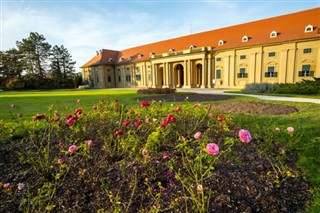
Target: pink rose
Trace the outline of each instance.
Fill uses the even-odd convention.
[[[276,132],[280,132],[280,128],[278,127],[276,127],[275,130]]]
[[[208,143],[210,144],[207,144],[206,148],[206,152],[211,155],[215,155],[219,154],[219,146],[217,144],[213,143]]]
[[[245,143],[249,143],[252,139],[251,135],[249,131],[244,129],[240,129],[239,132],[239,138],[241,142]]]
[[[92,140],[87,140],[85,141],[86,143],[90,148],[93,147],[93,143]]]
[[[162,157],[164,159],[169,158],[170,157],[169,153],[165,152],[163,152]]]
[[[68,150],[70,153],[74,153],[75,152],[77,147],[75,146],[77,145],[71,145]]]
[[[12,185],[10,183],[6,183],[2,186],[5,188],[8,188]]]
[[[24,183],[18,183],[18,190],[20,191],[24,189],[25,185]]]
[[[294,132],[294,128],[293,127],[289,127],[288,126],[287,131],[291,133]]]
[[[64,142],[60,141],[58,145],[62,147],[64,146]]]
[[[198,132],[194,134],[194,138],[197,140],[201,138],[202,133],[200,132]]]

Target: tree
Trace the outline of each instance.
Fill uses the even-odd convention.
[[[4,52],[1,51],[0,53],[0,57],[1,61],[0,62],[0,72],[1,84],[9,79],[14,78],[18,78],[16,79],[21,80],[21,78],[23,70],[23,63],[22,61],[23,57],[20,52],[16,49],[12,48]]]
[[[51,45],[44,40],[46,40],[43,35],[41,35],[36,32],[31,32],[28,38],[22,39],[22,41],[17,41],[16,44],[19,50],[24,56],[24,62],[26,65],[26,69],[27,73],[37,74],[40,78],[44,78],[46,73],[46,68]]]
[[[52,49],[50,53],[50,62],[51,60],[50,68],[51,74],[53,79],[57,79],[58,80],[62,79],[67,80],[65,79],[70,79],[75,70],[74,66],[76,62],[72,61],[72,57],[69,53],[68,51],[63,45],[59,47],[60,46],[55,45]]]

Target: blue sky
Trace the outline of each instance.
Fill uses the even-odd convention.
[[[107,49],[120,50],[158,41],[225,27],[271,17],[314,8],[320,6],[320,0],[271,0],[265,1],[253,0],[148,0],[70,0],[0,0],[1,22],[1,31],[0,50],[7,50],[16,46],[16,42],[28,37],[31,32],[37,32],[45,37],[47,42],[53,45],[64,45],[69,51],[76,63],[76,70],[80,71],[79,67],[85,63],[94,56],[96,51],[103,48]]]

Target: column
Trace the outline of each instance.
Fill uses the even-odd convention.
[[[249,65],[248,80],[250,80],[246,83],[255,83],[256,63],[256,53],[251,53],[250,56]]]
[[[207,79],[208,81],[207,88],[212,88],[212,61],[211,52],[208,56],[208,79]]]
[[[289,78],[288,79],[289,75],[287,78],[287,66],[288,54],[288,50],[286,49],[281,51],[280,52],[280,57],[279,74],[279,83],[292,83],[293,77]]]
[[[184,83],[183,87],[186,88],[188,88],[188,83],[187,81],[188,77],[187,79],[187,74],[189,71],[187,68],[187,62],[188,61],[184,60],[184,74],[183,72]]]
[[[206,72],[207,68],[206,63],[207,65],[206,60],[204,57],[202,60],[202,65],[203,63],[202,68],[202,77],[201,88],[206,88]]]

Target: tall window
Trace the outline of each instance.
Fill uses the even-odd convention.
[[[246,69],[244,68],[240,68],[238,75],[238,78],[247,78],[248,76],[247,72],[246,74]]]
[[[302,71],[300,71],[298,72],[298,76],[301,77],[314,76],[314,71],[311,71],[310,69],[310,65],[302,65]]]
[[[217,70],[216,71],[216,79],[221,79],[221,70],[219,69]]]
[[[148,74],[148,80],[151,81],[152,79],[152,74]]]
[[[136,75],[136,79],[137,81],[141,81],[141,75]]]
[[[118,76],[118,81],[121,82],[121,76]]]
[[[131,75],[126,75],[126,81],[129,82],[131,81]]]
[[[246,59],[246,55],[240,55],[240,59]]]
[[[219,57],[215,59],[217,60],[215,61],[221,61],[221,58]]]
[[[269,66],[267,72],[265,72],[265,77],[277,77],[277,72],[275,72],[275,70],[274,66]]]
[[[108,76],[108,82],[111,82],[111,76]]]

